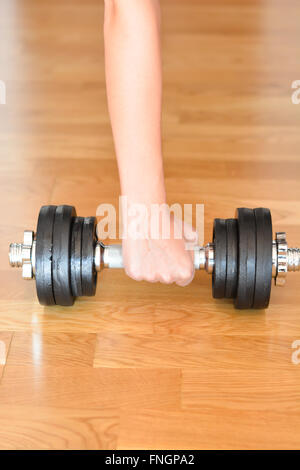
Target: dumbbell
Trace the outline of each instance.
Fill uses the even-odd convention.
[[[122,249],[121,245],[105,245],[96,238],[96,217],[77,217],[75,207],[65,205],[55,206],[51,205],[42,207],[39,214],[36,232],[25,230],[23,243],[11,243],[9,249],[10,266],[22,267],[22,275],[24,279],[35,279],[38,299],[42,305],[55,305],[68,306],[73,304],[76,297],[96,295],[97,273],[104,268],[123,268]],[[285,232],[279,232],[273,237],[271,213],[269,209],[261,208],[252,209],[239,207],[236,212],[236,217],[231,219],[215,219],[213,229],[213,241],[202,247],[198,246],[194,248],[194,269],[203,270],[212,275],[212,296],[217,299],[226,298],[234,299],[235,307],[239,309],[265,309],[269,305],[272,281],[278,286],[285,285],[287,271],[300,271],[300,248],[288,248]]]

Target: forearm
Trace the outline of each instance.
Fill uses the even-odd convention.
[[[155,202],[160,203],[165,202],[165,194],[161,142],[161,106],[162,82],[160,36],[160,13],[158,0],[105,0],[105,22],[104,26],[106,77],[108,102],[117,157],[119,170],[122,194],[128,196],[129,201],[149,203]]]

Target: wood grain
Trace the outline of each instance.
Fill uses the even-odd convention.
[[[15,405],[70,408],[99,409],[116,408],[135,409],[143,408],[166,409],[177,409],[181,403],[181,369],[162,370],[158,367],[150,369],[133,368],[120,370],[108,368],[93,368],[94,354],[96,338],[96,334],[54,333],[49,334],[16,332],[10,346],[10,352],[0,390],[0,405]]]
[[[270,412],[266,411],[229,410],[220,403],[211,403],[210,407],[205,406],[199,411],[184,411],[170,412],[146,410],[133,416],[125,413],[121,416],[119,441],[118,445],[120,449],[155,449],[159,448],[168,449],[216,449],[216,442],[219,449],[258,449],[273,448],[278,449],[293,448],[297,449],[299,445],[298,431],[299,427],[299,420],[298,415],[292,414],[286,420],[286,412],[281,412],[279,408],[275,411]],[[148,430],[141,434],[141,429]]]
[[[63,449],[69,450],[104,449],[112,449],[116,448],[119,425],[119,419],[117,410],[113,409],[94,409],[86,410],[79,407],[75,410],[69,410],[64,408],[28,406],[5,406],[1,406],[0,421],[0,449],[15,449],[19,450],[23,449],[27,450],[34,449],[48,450]]]
[[[284,289],[273,288],[270,308],[266,311],[236,312],[230,301],[218,301],[211,298],[211,279],[204,273],[197,273],[194,282],[186,288],[138,283],[131,280],[120,271],[100,273],[96,297],[79,299],[72,308],[44,308],[37,303],[34,282],[22,281],[20,271],[8,267],[7,252],[9,242],[21,241],[24,229],[35,229],[39,207],[47,203],[75,205],[80,216],[94,215],[100,202],[118,204],[119,182],[106,101],[102,29],[103,3],[98,0],[31,0],[15,2],[2,0],[0,22],[0,77],[7,85],[7,104],[0,106],[0,345],[4,351],[0,364],[0,449],[275,449],[300,448],[300,365],[292,362],[293,342],[300,339],[300,303],[299,276],[291,274]],[[161,0],[164,85],[163,138],[166,181],[169,203],[205,203],[205,242],[211,240],[214,217],[232,217],[238,206],[267,206],[272,210],[274,229],[287,232],[290,246],[299,243],[300,185],[300,105],[291,104],[292,82],[300,79],[299,0],[265,2],[249,0]]]
[[[244,336],[220,334],[210,335],[209,336],[190,331],[190,334],[180,335],[172,334],[166,335],[157,333],[153,335],[141,335],[137,336],[108,333],[102,335],[98,334],[94,363],[94,367],[138,367],[145,368],[162,366],[168,368],[195,368],[200,369],[221,366],[225,369],[239,367],[243,369],[246,375],[250,363],[257,370],[268,370],[270,366],[270,359],[275,366],[278,374],[289,367],[292,368],[294,380],[297,381],[297,372],[291,362],[292,346],[294,335],[290,337],[276,336]]]

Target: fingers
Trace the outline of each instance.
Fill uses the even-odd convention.
[[[138,267],[129,266],[125,268],[126,274],[131,278],[136,281],[144,281],[152,283],[156,283],[169,284],[175,283],[179,286],[183,287],[191,283],[194,277],[194,270],[192,266],[187,268],[182,268],[179,272],[175,273],[168,270],[158,269],[160,270],[147,269],[145,266],[141,269]]]
[[[137,281],[146,281],[152,283],[170,284],[175,283],[179,286],[186,286],[193,280],[194,274],[194,252],[193,247],[190,251],[185,248],[185,242],[182,238],[181,240],[170,240],[167,242],[164,240],[157,240],[123,241],[123,256],[125,272],[131,278]],[[189,225],[187,237],[195,243],[197,239],[197,234]]]
[[[189,265],[184,268],[183,269],[181,272],[179,277],[175,281],[178,286],[183,287],[184,287],[191,283],[194,277],[195,269],[194,271],[194,266],[193,262],[190,262]]]
[[[176,285],[178,285],[180,287],[185,287],[191,283],[193,279],[192,277],[191,279],[183,281],[176,281]]]

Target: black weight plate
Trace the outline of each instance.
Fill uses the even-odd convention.
[[[82,237],[83,217],[75,217],[72,228],[71,254],[71,280],[72,292],[75,297],[82,296],[82,289],[81,270],[82,248]]]
[[[82,241],[82,262],[81,266],[82,286],[82,296],[91,296],[95,295],[96,290],[97,274],[94,264],[94,249],[97,238],[96,235],[96,217],[86,217],[83,222]]]
[[[41,207],[39,214],[36,233],[36,260],[35,273],[37,294],[40,304],[45,305],[54,305],[55,301],[53,292],[52,271],[52,253],[53,233],[53,229],[56,206],[49,205]]]
[[[237,219],[226,219],[227,241],[227,264],[226,279],[225,298],[235,298],[237,290],[237,281],[238,273],[237,269],[238,257],[238,238]]]
[[[256,269],[256,225],[254,212],[252,209],[242,208],[237,209],[238,227],[238,277],[237,294],[235,302],[235,307],[239,309],[248,309],[252,308],[254,297],[254,292]]]
[[[224,219],[215,219],[214,222],[213,235],[213,239],[215,255],[215,260],[213,274],[212,278],[213,296],[215,298],[222,298],[225,296],[226,276],[227,249],[227,236],[226,223]]]
[[[257,249],[256,258],[256,275],[254,297],[253,308],[260,309],[264,309],[268,307],[271,293],[272,277],[272,235],[273,237],[272,228],[272,220],[270,210],[265,208],[258,208],[254,210],[256,222],[256,245]]]
[[[52,264],[53,286],[55,301],[57,305],[66,306],[74,305],[74,297],[71,286],[70,260],[71,256],[71,237],[73,220],[76,215],[75,207],[64,205],[62,205],[57,207],[55,214],[53,236],[53,257]]]

